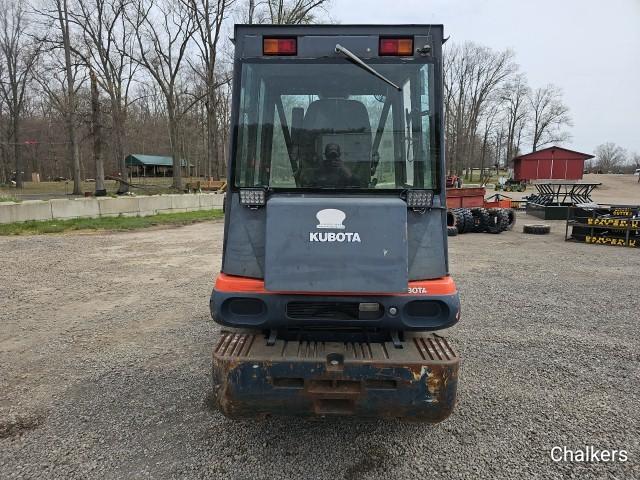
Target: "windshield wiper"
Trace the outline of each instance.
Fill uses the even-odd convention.
[[[385,82],[399,91],[402,91],[402,88],[397,85],[378,72],[353,53],[339,44],[336,44],[335,51],[337,53],[342,53],[354,63],[362,68]]]

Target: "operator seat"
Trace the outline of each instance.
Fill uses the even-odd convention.
[[[314,101],[310,104],[304,116],[300,149],[301,153],[300,166],[302,174],[300,178],[312,178],[311,172],[320,166],[326,145],[330,143],[337,144],[340,148],[342,160],[346,168],[350,170],[355,180],[352,187],[368,188],[370,178],[372,139],[372,133],[367,110],[362,102],[343,98],[323,98]],[[313,187],[318,186],[306,180],[302,187]]]

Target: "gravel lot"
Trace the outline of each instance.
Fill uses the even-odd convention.
[[[204,399],[209,386],[210,351],[219,331],[209,318],[208,301],[214,273],[220,266],[222,222],[115,234],[78,234],[0,239],[0,478],[348,478],[640,478],[639,317],[640,251],[630,249],[564,243],[562,224],[553,224],[554,232],[545,238],[518,233],[462,235],[451,240],[451,267],[462,294],[463,320],[446,333],[463,357],[457,409],[449,420],[434,426],[390,422],[308,421],[287,418],[253,422],[234,422],[208,410]],[[571,448],[625,449],[630,457],[626,463],[554,463],[548,454],[553,445]]]

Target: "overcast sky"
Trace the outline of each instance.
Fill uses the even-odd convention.
[[[552,83],[562,88],[574,122],[571,132],[574,138],[564,146],[591,153],[596,145],[609,141],[614,142],[630,151],[640,152],[640,0],[380,0],[334,0],[330,15],[341,23],[442,23],[445,27],[445,36],[450,35],[452,41],[461,42],[470,40],[498,49],[512,48],[516,53],[516,59],[527,76],[532,88]]]

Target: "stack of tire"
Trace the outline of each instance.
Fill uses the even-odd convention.
[[[498,234],[507,230],[512,230],[516,222],[516,217],[514,209],[498,208],[492,208],[488,209],[482,208],[455,208],[447,211],[447,230],[448,236],[453,236],[466,233],[481,233],[485,232],[494,234]]]

